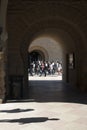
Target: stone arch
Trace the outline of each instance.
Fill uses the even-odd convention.
[[[24,63],[24,72],[26,72],[26,63],[27,65],[26,61],[27,61],[25,57],[26,57],[26,54],[24,52],[24,48],[26,51],[28,47],[31,42],[37,37],[41,34],[46,32],[46,30],[52,29],[50,30],[52,31],[54,29],[62,30],[66,32],[70,35],[73,40],[74,48],[77,50],[76,55],[77,61],[76,65],[77,67],[75,71],[76,75],[76,83],[74,84],[79,84],[80,79],[81,81],[81,76],[80,74],[82,70],[81,65],[78,64],[80,63],[82,59],[78,57],[81,57],[81,53],[82,53],[84,49],[83,46],[84,41],[83,39],[83,35],[79,32],[78,27],[71,22],[68,21],[62,18],[58,19],[60,18],[55,18],[54,16],[54,20],[52,16],[52,18],[48,18],[48,19],[41,20],[38,22],[32,25],[31,26],[29,29],[29,31],[25,34],[24,39],[21,44],[21,55],[23,59]],[[62,45],[65,46],[67,49],[68,44],[64,44],[66,45]],[[69,47],[72,46],[71,42],[70,44],[69,42]],[[56,31],[56,36],[57,38],[58,34]],[[50,32],[48,31],[48,36]],[[66,74],[63,75],[66,77]]]
[[[45,19],[41,19],[40,21],[33,24],[33,26],[32,24],[30,28],[27,29],[30,30],[26,32],[24,36],[20,45],[21,47],[21,51],[22,49],[25,45],[26,50],[27,49],[29,44],[33,41],[33,38],[34,40],[36,36],[37,37],[43,33],[48,29],[52,28],[53,29],[55,28],[59,30],[62,30],[68,33],[72,38],[74,40],[75,46],[78,51],[79,53],[79,51],[83,51],[84,49],[83,43],[85,43],[85,39],[84,41],[85,38],[83,34],[80,30],[77,25],[73,24],[70,20],[70,22],[64,18],[56,17],[58,18],[52,17]]]
[[[48,60],[49,58],[47,51],[46,52],[45,48],[38,46],[33,46],[30,48],[29,46],[29,52],[36,51],[40,52],[42,56],[43,56],[45,60]]]
[[[86,22],[85,20],[87,17],[85,8],[84,10],[80,7],[86,7],[84,6],[86,2],[72,2],[58,1],[58,2],[54,0],[55,1],[49,2],[51,1],[46,1],[44,5],[42,1],[36,4],[36,9],[39,10],[39,7],[42,8],[41,4],[42,6],[43,4],[43,8],[46,3],[48,10],[46,8],[46,14],[43,14],[43,11],[42,12],[43,15],[40,15],[38,19],[37,16],[34,21],[29,25],[28,26],[25,36],[24,35],[23,40],[21,36],[21,40],[18,41],[22,44],[20,44],[20,52],[21,58],[23,62],[24,68],[24,82],[26,79],[26,71],[27,57],[26,59],[27,52],[24,52],[27,50],[28,46],[30,44],[35,37],[37,37],[41,34],[47,32],[45,31],[51,28],[54,29],[54,28],[63,30],[69,34],[72,38],[74,42],[74,45],[77,51],[76,55],[77,59],[77,71],[76,69],[77,77],[77,82],[80,82],[81,85],[81,82],[86,77],[85,65],[83,65],[87,62],[85,62],[86,60],[81,56],[85,56],[86,52],[86,43],[87,39],[85,38],[86,32],[85,26]],[[19,2],[8,1],[9,5],[8,3],[8,11],[6,12],[8,15],[9,18],[9,14],[13,14],[13,18],[14,16],[14,14],[19,16],[19,13],[21,13],[21,11],[24,11],[24,5],[20,10],[20,6]],[[9,26],[10,22],[6,23],[4,22],[7,22],[5,18],[3,23],[7,24],[9,28]],[[29,22],[25,20],[24,25],[22,24],[25,28],[26,26],[26,21],[27,23]],[[81,75],[82,71],[85,72],[85,76],[83,76]],[[3,1],[5,2],[9,0],[1,0],[0,2]],[[55,34],[56,38],[54,39],[57,39],[58,34]],[[15,21],[17,25],[18,28],[18,21]],[[48,15],[51,10],[51,15],[47,16]],[[21,16],[19,19],[23,20],[22,19],[21,17],[23,17],[21,14]],[[65,46],[67,49],[67,45],[66,44],[62,46]],[[28,11],[31,10],[32,7],[30,7]],[[59,7],[59,13],[58,12],[57,7]],[[70,13],[67,13],[68,10],[70,10]],[[5,38],[7,37],[5,33],[5,35],[2,36],[6,36]],[[69,45],[69,46],[71,45],[72,46],[71,42]],[[6,19],[6,15],[5,13],[5,17]],[[53,8],[49,8],[52,7],[53,5]],[[7,7],[3,6],[6,8],[7,8]],[[15,7],[15,8],[12,7],[16,6]],[[60,11],[61,8],[62,11]],[[73,17],[74,15],[75,17],[75,18]],[[26,5],[26,0],[25,3]],[[82,3],[82,6],[81,5],[81,3]],[[29,2],[28,0],[27,2]],[[56,8],[54,8],[55,6]],[[7,19],[9,19],[8,17]],[[78,23],[78,27],[77,25]],[[28,45],[28,41],[29,43]],[[25,12],[26,14],[26,11]],[[81,21],[82,20],[84,21]],[[49,34],[49,31],[48,32]],[[83,31],[85,32],[82,32]],[[21,41],[23,42],[20,42]]]
[[[80,75],[82,72],[83,69],[86,75],[86,73],[84,68],[85,61],[87,61],[83,59],[85,58],[82,58],[82,55],[85,56],[84,51],[84,49],[86,53],[86,43],[87,39],[85,37],[85,31],[84,33],[84,35],[82,31],[86,27],[82,25],[86,22],[85,20],[87,16],[85,15],[84,11],[81,11],[80,7],[79,9],[80,2],[76,2],[79,4],[77,4],[73,2],[71,3],[63,1],[65,2],[63,2],[59,1],[61,2],[55,2],[54,0],[53,4],[57,4],[61,5],[61,7],[65,6],[64,11],[68,8],[67,7],[71,10],[71,14],[70,12],[68,16],[67,13],[65,14],[64,18],[60,16],[62,16],[62,13],[59,14],[61,15],[59,16],[57,16],[57,12],[55,16],[54,17],[54,13],[53,16],[45,17],[44,18],[42,14],[42,18],[37,20],[37,18],[35,22],[31,22],[34,23],[29,26],[27,31],[24,37],[21,41],[22,41],[20,45],[20,51],[22,59],[24,64],[23,63],[24,67],[24,75],[27,75],[25,74],[26,72],[26,63],[27,65],[26,61],[27,61],[25,57],[26,57],[27,54],[24,52],[27,50],[28,46],[28,41],[29,43],[30,44],[32,40],[39,36],[39,34],[40,34],[46,31],[46,29],[51,28],[56,28],[66,31],[71,35],[72,39],[74,39],[74,44],[77,51],[77,58],[78,56],[77,63],[77,71],[76,69],[77,77],[77,81],[81,81],[82,77],[82,75]],[[74,13],[75,14],[76,13],[75,19],[72,21],[75,21],[73,22],[69,21],[68,19],[70,14],[71,16],[72,13],[73,15],[73,10],[75,10]],[[12,11],[12,13],[17,12],[17,11],[15,7]],[[50,6],[52,3],[50,5],[48,1],[49,8],[48,6],[48,11],[50,8]],[[3,1],[6,3],[7,0],[1,0],[0,2]],[[7,34],[6,34],[2,36],[6,36],[6,37],[3,38],[7,38]],[[73,19],[72,15],[70,18],[71,20]],[[6,22],[7,22],[6,19],[5,19],[3,23]],[[81,17],[83,21],[80,21],[80,19]],[[84,2],[82,2],[83,5],[86,3]],[[17,1],[15,5],[20,3],[18,2],[17,4]],[[79,17],[76,18],[76,16],[78,16],[79,14]],[[77,21],[77,24],[75,24],[73,23],[75,22],[76,23]],[[80,27],[82,27],[81,30],[80,32]],[[6,14],[5,13],[5,18],[6,18]],[[9,15],[9,11],[11,13],[9,10],[8,13]],[[11,8],[11,7],[12,6],[8,7]],[[55,11],[57,9],[56,7]],[[51,12],[53,11],[52,9]],[[82,24],[80,23],[83,22]],[[66,44],[65,46],[67,47]],[[84,64],[81,64],[82,63],[84,63]],[[8,3],[10,3],[9,1]],[[85,6],[83,6],[81,6],[83,7]],[[49,13],[49,11],[47,12]],[[78,27],[77,25],[78,23]],[[82,61],[84,60],[84,62]],[[80,64],[79,66],[79,62]]]

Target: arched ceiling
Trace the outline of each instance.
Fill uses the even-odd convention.
[[[77,1],[71,1],[65,0],[67,1],[61,0],[58,1],[54,0],[52,1],[48,0],[36,0],[38,1],[32,0],[16,0],[18,1],[13,0],[9,0],[8,2],[7,21],[8,31],[9,39],[8,39],[10,46],[10,48],[12,44],[12,49],[14,47],[23,41],[29,42],[27,41],[34,35],[42,31],[42,32],[48,28],[54,28],[62,30],[68,33],[74,40],[80,48],[84,48],[85,49],[86,44],[85,46],[87,31],[87,9],[87,2],[83,0],[81,1],[75,0]]]

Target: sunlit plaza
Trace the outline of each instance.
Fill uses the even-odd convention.
[[[62,75],[54,74],[56,75],[47,75],[46,78],[43,74],[41,77],[37,75],[32,76],[28,75],[28,80],[57,80],[61,81],[62,79]]]

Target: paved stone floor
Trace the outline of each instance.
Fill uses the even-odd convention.
[[[29,81],[30,98],[26,100],[22,100],[16,101],[16,100],[8,102],[9,103],[0,104],[0,130],[87,130],[87,95],[86,93],[82,93],[68,85],[69,84],[66,84],[61,81],[56,80],[56,81],[50,80],[52,81],[43,80],[39,80],[39,81],[34,79]]]

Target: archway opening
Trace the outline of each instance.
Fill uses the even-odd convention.
[[[59,42],[54,39],[53,38],[44,36],[45,37],[39,37],[33,40],[30,45],[28,49],[28,79],[31,80],[62,80],[63,78],[62,79],[63,73],[63,64],[62,66],[63,60],[63,50]]]
[[[45,60],[44,55],[41,51],[37,50],[35,50],[31,52],[28,54],[28,57],[29,63],[34,61],[35,62],[40,61],[38,60],[42,61],[40,60]]]

